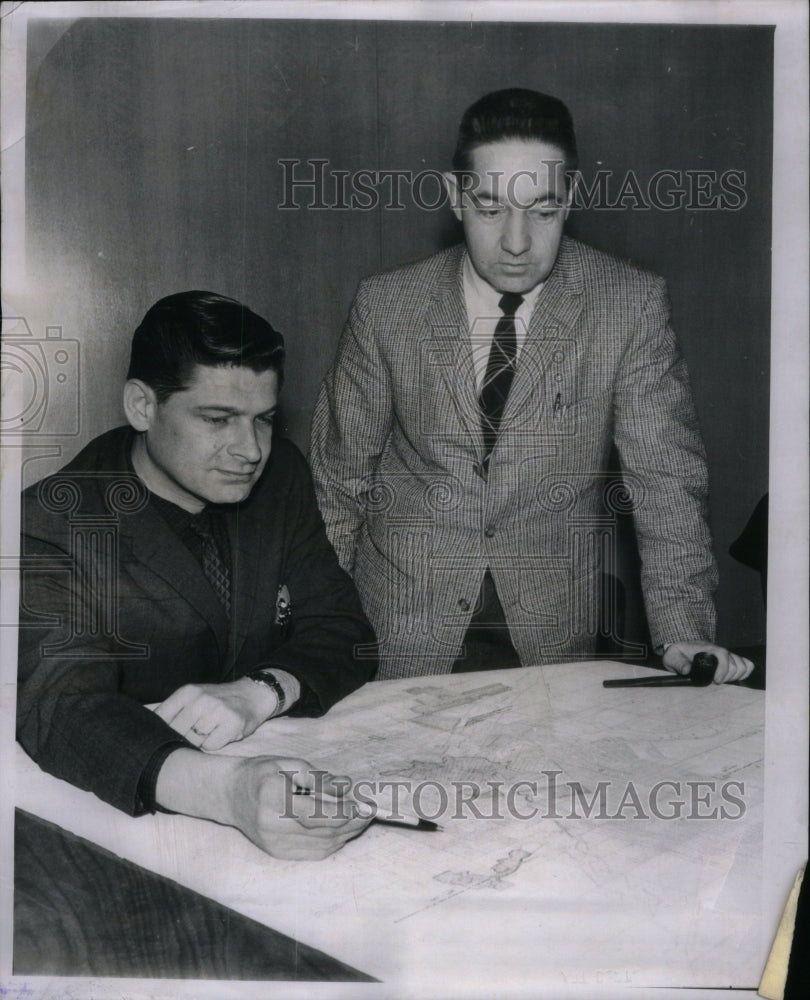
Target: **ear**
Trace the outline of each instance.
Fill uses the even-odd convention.
[[[580,179],[580,175],[578,171],[571,176],[567,176],[566,195],[564,214],[564,221],[567,221],[574,199]]]
[[[125,384],[123,394],[123,406],[128,421],[135,430],[141,432],[149,430],[154,420],[158,404],[154,390],[140,379],[130,379]]]
[[[462,192],[455,173],[449,171],[443,173],[443,180],[446,188],[451,209],[456,218],[460,221],[462,220]]]

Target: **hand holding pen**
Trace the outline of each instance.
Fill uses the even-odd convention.
[[[339,796],[321,788],[308,788],[295,785],[293,789],[293,795],[311,795],[324,815],[330,815],[325,806],[336,806],[343,810],[343,816],[348,806],[349,814],[380,824],[401,826],[428,832],[442,831],[442,827],[436,823],[418,816],[414,813],[401,812],[398,807],[386,808],[366,797],[359,801],[348,793]]]

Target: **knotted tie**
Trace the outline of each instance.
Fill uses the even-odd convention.
[[[516,293],[505,293],[498,302],[503,315],[496,325],[483,384],[479,395],[485,450],[483,465],[487,464],[497,438],[504,409],[514,376],[517,345],[515,314],[523,301],[523,297]]]
[[[230,569],[223,559],[216,541],[210,512],[204,511],[195,517],[192,523],[192,528],[202,541],[202,566],[204,574],[215,591],[228,616],[230,615],[231,589]]]

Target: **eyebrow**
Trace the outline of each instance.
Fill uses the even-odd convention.
[[[194,406],[194,412],[201,413],[214,413],[226,415],[241,415],[246,412],[236,407],[215,404],[205,405]],[[277,407],[273,407],[255,414],[257,417],[268,416],[273,416],[277,411]]]
[[[479,190],[466,192],[477,206],[481,206],[483,201],[490,201],[496,204],[504,204],[505,200],[501,198],[500,193],[496,194],[488,190],[482,191]],[[531,208],[537,205],[546,204],[551,206],[560,207],[564,205],[564,199],[560,198],[556,192],[548,192],[537,197],[530,204],[521,207]]]

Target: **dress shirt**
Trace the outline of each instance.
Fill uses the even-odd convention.
[[[503,314],[498,304],[503,293],[496,290],[477,273],[468,254],[465,254],[462,275],[464,295],[470,334],[476,382],[476,393],[480,394],[487,367],[492,342],[496,326]],[[536,300],[543,286],[542,282],[528,292],[523,293],[523,302],[515,313],[515,324],[517,347],[516,362],[519,360]]]

